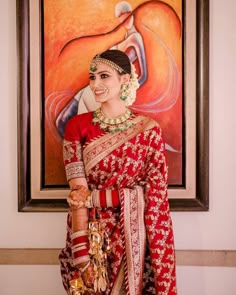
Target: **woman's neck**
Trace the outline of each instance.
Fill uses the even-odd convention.
[[[115,118],[120,116],[126,112],[127,108],[124,103],[123,101],[115,103],[114,102],[110,104],[108,103],[104,103],[101,105],[101,109],[104,115],[110,118]]]

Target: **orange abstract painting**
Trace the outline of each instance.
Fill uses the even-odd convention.
[[[44,186],[66,186],[66,181],[62,156],[62,143],[64,127],[68,118],[80,112],[93,110],[96,106],[89,90],[89,64],[94,55],[110,48],[116,48],[126,52],[135,66],[139,76],[140,87],[137,94],[137,99],[132,107],[134,110],[152,117],[158,121],[163,131],[166,146],[169,169],[169,184],[182,185],[184,180],[184,155],[183,136],[184,116],[182,92],[182,54],[182,0],[168,1],[153,1],[131,0],[127,1],[107,0],[96,1],[96,6],[93,0],[44,0],[42,5],[43,75],[44,79],[43,84],[44,89],[43,102],[44,145],[44,164]]]

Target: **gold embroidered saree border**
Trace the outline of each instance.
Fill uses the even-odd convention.
[[[108,155],[123,144],[128,140],[139,134],[139,133],[152,128],[157,125],[157,122],[147,117],[139,116],[133,119],[134,126],[130,128],[124,132],[111,133],[107,133],[88,144],[84,149],[83,154],[83,158],[86,174],[88,174],[91,169],[98,163]]]
[[[122,261],[120,269],[117,277],[113,287],[111,291],[111,295],[119,295],[123,294],[122,291],[123,286],[124,282],[124,262]]]
[[[136,186],[133,190],[129,189],[124,189],[123,204],[124,216],[123,214],[125,245],[125,251],[127,272],[125,276],[126,284],[128,284],[129,291],[133,290],[130,294],[137,295],[142,294],[143,277],[144,269],[145,254],[146,242],[146,233],[144,219],[144,213],[145,203],[143,191],[142,187]]]

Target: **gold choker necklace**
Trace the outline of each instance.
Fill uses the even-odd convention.
[[[118,117],[114,118],[110,118],[104,115],[104,114],[101,109],[102,108],[98,108],[97,110],[93,112],[93,117],[92,122],[94,125],[99,124],[100,128],[105,131],[112,132],[126,131],[129,128],[133,126],[133,122],[129,119],[132,117],[133,113],[131,110],[127,109],[125,113]]]

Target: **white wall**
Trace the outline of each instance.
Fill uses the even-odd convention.
[[[235,15],[236,3],[234,0],[212,0],[210,3],[210,121],[210,149],[209,153],[210,167],[210,211],[203,213],[173,213],[176,235],[176,244],[179,249],[236,249],[236,235],[232,234],[234,232],[235,224],[236,195],[234,182],[235,180],[235,170],[236,160],[235,145],[236,141],[235,134],[236,123],[235,119],[236,99],[236,82],[235,78],[236,60],[236,33],[235,29],[236,23]]]
[[[235,186],[235,170],[236,162],[235,145],[236,141],[235,137],[236,83],[235,75],[236,69],[236,20],[235,16],[236,6],[235,0],[212,0],[210,11],[210,212],[172,212],[174,224],[176,245],[177,249],[236,249],[235,220],[236,201]],[[0,0],[0,34],[1,38],[0,55],[0,79],[1,99],[0,122],[0,195],[1,199],[0,216],[0,248],[60,248],[64,245],[65,213],[17,213],[17,79],[16,34],[15,21],[16,17],[15,0]],[[60,281],[58,266],[28,266],[0,265],[0,295],[43,294],[64,294]],[[196,267],[178,266],[178,273],[179,295],[218,295],[222,294],[231,295],[236,294],[236,268]]]

